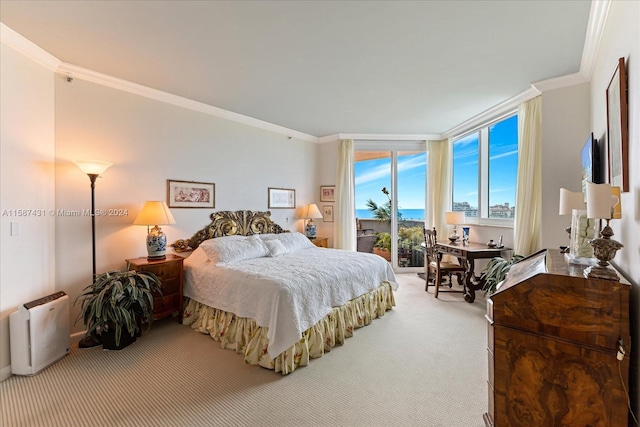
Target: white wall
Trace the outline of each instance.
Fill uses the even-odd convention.
[[[55,292],[55,254],[54,250],[55,220],[48,212],[55,207],[54,202],[54,87],[53,72],[3,43],[0,48],[0,124],[0,209],[2,213],[0,225],[0,381],[10,376],[9,316],[21,304]],[[19,216],[12,210],[37,209],[36,215]],[[18,224],[19,235],[10,236],[11,221]]]
[[[90,180],[71,161],[78,159],[97,159],[115,163],[96,182],[96,209],[128,209],[128,216],[98,217],[96,223],[97,272],[126,268],[125,259],[146,256],[145,240],[147,227],[131,225],[146,200],[166,200],[166,179],[172,179],[215,183],[215,210],[241,210],[267,211],[267,187],[295,188],[297,206],[316,201],[319,189],[316,181],[316,144],[289,138],[285,136],[77,79],[69,85],[61,75],[56,77],[56,209],[90,209]],[[74,298],[91,282],[91,217],[69,217],[57,216],[56,221],[56,284]],[[177,224],[162,227],[170,242],[189,237],[209,223],[210,209],[171,209]],[[295,209],[271,209],[273,220],[285,228],[302,232],[302,220],[295,218]],[[82,331],[82,325],[76,325],[73,331]]]
[[[582,177],[580,152],[591,132],[590,121],[590,98],[589,83],[576,85],[543,92],[542,101],[542,210],[541,248],[556,248],[562,245],[569,246],[569,235],[563,230],[571,224],[571,216],[559,216],[559,190],[563,187],[575,192],[581,191],[581,181]]]
[[[337,167],[338,141],[337,141],[326,142],[318,145],[317,149],[316,166],[317,164],[316,181],[318,186],[314,195],[314,201],[322,211],[323,206],[332,206],[334,214],[334,222],[325,222],[321,219],[317,220],[317,236],[329,237],[328,246],[334,248],[334,228],[337,224],[336,202],[321,202],[319,185],[335,185],[337,178]]]
[[[632,283],[631,319],[632,323],[632,382],[633,402],[636,415],[640,410],[640,334],[639,330],[640,314],[640,217],[640,139],[640,1],[612,1],[591,81],[591,121],[593,130],[596,135],[605,135],[607,127],[605,92],[620,57],[625,57],[628,72],[629,166],[630,191],[621,195],[623,219],[610,221],[615,234],[613,238],[625,245],[617,254],[614,261]]]

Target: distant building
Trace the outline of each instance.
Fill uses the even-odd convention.
[[[504,219],[513,219],[515,216],[515,207],[510,206],[510,203],[506,202],[507,203],[490,206],[489,209],[489,218]],[[464,211],[467,217],[478,217],[478,208],[470,205],[468,202],[453,202],[453,211]]]

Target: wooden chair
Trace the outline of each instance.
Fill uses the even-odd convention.
[[[451,289],[452,286],[452,278],[454,274],[457,277],[458,283],[462,284],[462,279],[465,269],[462,265],[455,263],[442,261],[443,254],[437,251],[436,247],[437,239],[437,235],[435,227],[431,230],[427,229],[423,227],[425,242],[425,292],[430,285],[430,280],[433,272],[433,285],[435,288],[435,297],[438,298],[439,289],[442,284],[442,277],[447,276],[449,281],[448,284]]]

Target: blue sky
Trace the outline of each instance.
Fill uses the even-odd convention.
[[[374,159],[355,163],[355,203],[356,209],[367,209],[366,202],[370,198],[379,204],[385,204],[387,199],[381,190],[384,186],[391,191],[391,182],[390,178],[391,162],[390,158]],[[398,156],[399,209],[424,209],[424,202],[425,198],[424,185],[419,184],[425,182],[426,174],[426,153],[403,155]]]
[[[517,171],[517,116],[513,116],[490,127],[490,160],[489,169],[490,189],[489,193],[490,205],[509,203],[512,207],[515,203],[515,179]],[[467,201],[472,206],[478,207],[478,138],[476,133],[454,142],[454,201],[459,202]],[[390,176],[390,158],[374,159],[355,163],[355,209],[366,209],[366,201],[371,198],[379,205],[387,201],[386,196],[380,191],[384,186],[390,190],[391,183]],[[398,155],[398,172],[399,209],[424,209],[424,184],[426,177],[426,154],[418,154]]]

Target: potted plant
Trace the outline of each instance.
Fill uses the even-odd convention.
[[[480,277],[480,280],[483,285],[483,291],[486,293],[491,294],[495,292],[499,283],[503,281],[512,265],[518,262],[524,258],[524,256],[515,254],[509,260],[502,257],[495,257],[491,259],[483,271]]]
[[[153,321],[153,292],[161,293],[161,283],[155,275],[149,272],[139,272],[132,271],[116,271],[108,272],[98,275],[93,283],[84,289],[85,292],[76,299],[76,303],[82,299],[80,312],[75,322],[83,320],[87,328],[85,337],[80,344],[81,348],[102,344],[105,349],[121,349],[134,342],[142,333],[143,324],[150,328]]]

